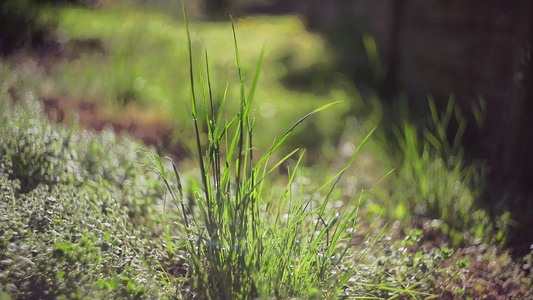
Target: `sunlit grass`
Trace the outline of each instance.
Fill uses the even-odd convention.
[[[173,126],[178,140],[190,146],[194,142],[188,108],[189,86],[187,37],[181,16],[121,7],[96,10],[65,8],[60,13],[60,31],[69,41],[95,39],[101,42],[103,53],[67,51],[73,58],[59,64],[52,74],[53,86],[50,93],[94,101],[105,107],[113,114],[135,111],[140,115],[154,115]],[[304,162],[316,164],[316,173],[332,172],[329,163],[351,154],[342,147],[355,147],[350,139],[359,138],[370,127],[363,122],[350,126],[351,119],[344,120],[343,112],[363,101],[354,87],[349,87],[350,94],[340,88],[341,82],[322,96],[303,90],[295,91],[284,87],[281,79],[291,71],[305,70],[313,65],[330,63],[323,39],[306,31],[300,19],[294,16],[237,19],[234,26],[239,30],[241,70],[246,84],[251,84],[255,70],[250,67],[257,64],[261,52],[265,49],[262,65],[258,75],[262,83],[256,88],[250,114],[257,120],[254,130],[256,148],[267,149],[275,138],[282,135],[287,126],[303,114],[329,102],[340,100],[344,101],[296,128],[296,135],[286,145],[285,154],[289,152],[291,146],[308,148],[309,157]],[[477,191],[472,191],[465,172],[462,168],[462,158],[456,155],[460,149],[458,141],[448,147],[445,136],[438,136],[438,141],[427,132],[425,138],[417,135],[414,125],[406,124],[397,135],[402,147],[399,152],[403,163],[396,165],[386,165],[387,159],[377,143],[371,142],[371,151],[362,157],[372,170],[359,169],[367,176],[352,183],[359,189],[369,188],[386,173],[394,167],[404,182],[417,182],[417,185],[391,183],[387,187],[392,193],[378,189],[372,210],[377,211],[384,210],[391,216],[400,220],[411,220],[410,214],[416,208],[424,216],[441,218],[460,229],[472,227],[466,217],[472,207]],[[204,49],[209,49],[210,71],[217,75],[210,78],[212,97],[217,104],[224,97],[228,98],[223,117],[227,118],[237,111],[240,97],[239,74],[234,67],[233,45],[226,42],[233,38],[226,22],[193,22],[190,42],[195,73],[205,73]],[[330,145],[330,139],[341,128],[346,128],[339,145]],[[205,114],[201,112],[199,129],[203,138],[208,134]],[[454,156],[456,160],[454,169],[450,170],[442,155]],[[449,147],[429,157],[423,148]],[[370,123],[379,123],[380,114],[377,107]],[[199,93],[200,82],[198,75],[194,80]],[[442,135],[443,129],[438,129],[436,134]],[[124,105],[138,107],[125,109]],[[347,121],[345,127],[338,124]]]
[[[396,164],[388,164],[384,145],[370,138],[361,152],[357,145],[382,117],[379,106],[364,122],[356,116],[343,116],[347,102],[327,105],[348,96],[334,87],[317,96],[309,90],[289,91],[279,81],[290,70],[304,71],[313,63],[328,63],[322,40],[306,32],[297,17],[243,19],[235,21],[239,44],[230,23],[193,22],[190,39],[180,18],[122,7],[98,11],[63,9],[59,34],[73,43],[87,39],[95,50],[65,44],[65,60],[53,67],[50,77],[33,62],[9,65],[0,62],[0,143],[0,199],[0,208],[5,216],[0,237],[0,296],[39,298],[30,282],[39,281],[48,284],[51,295],[75,298],[136,297],[173,297],[241,298],[261,296],[307,298],[425,298],[438,297],[475,298],[491,291],[491,280],[506,277],[505,285],[522,284],[515,298],[523,298],[530,286],[531,254],[518,263],[489,243],[503,243],[511,221],[509,211],[492,219],[475,204],[483,174],[478,165],[466,164],[460,142],[465,124],[453,102],[440,113],[431,102],[427,128],[420,128],[405,117],[396,131]],[[98,135],[49,123],[42,114],[38,99],[58,95],[94,101],[110,112],[138,115],[139,125],[165,119],[173,124],[182,139],[190,141],[197,156],[176,166],[162,164],[158,155],[148,151],[163,182],[141,174],[135,150],[138,145],[116,137],[110,130]],[[319,147],[313,155],[291,149],[299,143],[317,143],[341,122],[347,122],[338,148]],[[488,282],[479,283],[467,265],[483,271]],[[458,121],[458,129],[451,144],[448,137],[450,120]],[[362,99],[350,86],[352,106]],[[164,183],[169,194],[162,196]],[[383,225],[389,219],[394,226]],[[305,166],[306,159],[315,166]],[[467,243],[468,249],[456,247]]]
[[[72,97],[94,101],[114,112],[120,112],[123,103],[128,103],[142,106],[146,110],[154,110],[160,113],[162,119],[172,123],[177,129],[190,128],[189,116],[186,108],[188,83],[186,38],[181,18],[164,14],[123,8],[115,9],[88,10],[68,8],[61,11],[59,22],[60,31],[68,40],[85,39],[100,39],[105,53],[73,53],[74,59],[60,63],[53,72],[53,87],[49,93],[58,95],[66,94]],[[347,101],[318,117],[318,133],[328,136],[336,127],[338,116],[349,107],[348,95],[342,90],[340,83],[325,96],[286,89],[280,81],[288,73],[288,68],[304,70],[314,64],[328,64],[328,52],[323,40],[318,36],[307,32],[298,16],[270,17],[235,19],[235,26],[239,31],[241,39],[243,74],[254,73],[248,66],[256,65],[261,48],[266,45],[263,66],[260,75],[262,85],[258,86],[252,113],[261,121],[255,130],[261,137],[267,133],[282,134],[284,126],[304,112],[329,102],[343,100]],[[218,75],[212,79],[213,97],[221,100],[226,85],[230,82],[227,99],[239,99],[238,74],[233,68],[232,48],[225,41],[232,38],[226,22],[193,22],[194,28],[191,32],[191,43],[194,51],[193,62],[200,62],[202,57],[197,55],[207,48],[212,59],[211,71]],[[258,144],[264,147],[270,144],[271,140],[258,139]],[[238,109],[233,103],[239,101],[228,101],[228,109]]]
[[[49,93],[94,101],[114,114],[134,111],[140,115],[154,115],[173,126],[178,140],[183,144],[192,145],[195,137],[192,133],[188,106],[189,86],[187,38],[181,16],[121,7],[96,10],[65,8],[59,14],[60,35],[71,41],[91,39],[101,42],[101,52],[85,52],[81,49],[68,49],[69,43],[65,44],[70,59],[56,66],[51,75],[53,83]],[[362,100],[353,86],[349,87],[350,94],[340,88],[341,81],[324,95],[318,95],[304,90],[294,91],[283,86],[282,79],[290,71],[304,71],[313,65],[330,63],[323,39],[306,31],[301,20],[294,16],[249,18],[234,20],[241,40],[241,70],[246,84],[251,84],[254,72],[253,66],[257,64],[261,51],[265,49],[262,65],[258,75],[262,83],[257,86],[250,113],[257,121],[254,131],[257,149],[267,149],[275,138],[282,135],[286,126],[308,111],[330,102],[340,100],[344,101],[303,124],[295,130],[296,134],[286,147],[287,154],[291,146],[308,148],[309,157],[304,162],[316,164],[316,173],[331,172],[329,164],[341,157],[350,155],[345,147],[356,147],[349,139],[360,137],[370,127],[363,122],[350,126],[351,119],[344,120],[343,112],[360,104]],[[404,161],[398,165],[386,165],[387,159],[377,143],[371,142],[371,154],[363,156],[371,170],[362,170],[368,176],[353,183],[358,188],[368,188],[392,168],[397,168],[397,174],[407,182],[416,182],[417,185],[405,184],[400,188],[391,183],[387,187],[394,192],[378,190],[381,194],[375,198],[373,210],[385,209],[390,216],[402,220],[410,220],[410,214],[416,208],[423,216],[441,218],[461,229],[471,227],[467,217],[479,192],[472,190],[469,181],[474,171],[463,171],[462,157],[458,155],[460,138],[449,147],[441,129],[436,129],[439,141],[428,132],[419,137],[415,125],[405,124],[396,135],[402,147],[398,152]],[[193,22],[190,41],[195,72],[205,73],[204,49],[208,49],[211,60],[210,71],[217,75],[210,78],[212,96],[216,103],[226,96],[225,119],[237,110],[240,97],[239,74],[234,67],[233,46],[226,41],[233,38],[226,22]],[[208,133],[203,112],[199,115],[201,136],[205,137]],[[334,134],[342,135],[340,145],[329,145]],[[453,156],[456,161],[452,170],[442,155]],[[381,116],[377,107],[370,123],[378,123]],[[430,156],[426,155],[428,146],[432,148],[445,147]],[[367,42],[373,50],[374,60],[378,58],[377,48],[373,43]],[[197,76],[195,81],[198,93],[200,84]],[[342,133],[336,132],[340,129],[347,129]],[[135,108],[124,108],[125,104]],[[348,124],[340,126],[341,121]]]
[[[163,181],[181,217],[173,226],[182,240],[176,245],[171,241],[169,225],[166,225],[167,247],[171,257],[175,255],[174,250],[180,247],[185,251],[194,294],[200,298],[213,299],[245,299],[271,297],[282,299],[294,297],[311,299],[363,296],[368,288],[389,295],[432,295],[418,292],[400,282],[375,283],[358,281],[355,277],[367,262],[366,253],[381,237],[383,230],[373,237],[366,236],[364,249],[351,246],[352,235],[358,223],[359,208],[367,195],[360,193],[357,202],[334,210],[328,209],[328,203],[335,201],[335,188],[344,174],[352,164],[373,130],[363,140],[344,167],[325,182],[312,193],[303,184],[303,172],[300,167],[304,154],[297,149],[278,161],[272,156],[290,136],[295,128],[338,102],[323,105],[300,118],[281,137],[276,139],[265,155],[258,155],[254,146],[256,121],[250,110],[257,84],[263,56],[260,58],[251,87],[246,86],[235,27],[233,27],[233,41],[240,88],[239,110],[230,121],[222,119],[227,102],[225,97],[219,102],[212,98],[209,56],[205,51],[206,75],[195,72],[189,28],[186,20],[186,29],[189,46],[189,69],[191,89],[190,107],[196,142],[197,161],[200,179],[190,193],[184,188],[178,166],[173,165],[173,172],[167,172],[159,156],[147,152],[152,161],[153,168]],[[287,185],[274,187],[285,191],[277,198],[264,184],[278,176],[277,169],[282,165],[287,166]],[[202,107],[207,129],[207,142],[200,131]],[[200,93],[196,93],[196,75],[200,80]],[[190,213],[192,203],[199,208],[197,213]],[[298,157],[293,165],[286,162],[292,156]],[[194,194],[194,199],[185,200],[186,194]],[[351,290],[346,286],[350,280]]]

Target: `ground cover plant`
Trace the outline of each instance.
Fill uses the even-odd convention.
[[[98,134],[65,128],[51,124],[42,113],[42,105],[34,99],[36,92],[21,81],[24,76],[2,65],[2,74],[0,110],[0,209],[2,217],[0,233],[0,286],[3,293],[16,299],[87,298],[128,298],[148,296],[158,297],[164,293],[158,279],[147,261],[156,260],[156,256],[149,254],[155,249],[150,234],[156,231],[158,214],[154,205],[164,190],[155,177],[142,173],[142,169],[136,164],[138,144],[125,137],[119,139],[111,130]],[[8,91],[15,87],[20,98],[14,99]]]
[[[157,215],[154,199],[161,198],[159,185],[144,176],[134,164],[138,160],[130,142],[126,138],[120,146],[111,132],[81,137],[72,130],[52,125],[41,115],[41,107],[32,97],[32,91],[26,91],[17,99],[9,99],[9,91],[18,80],[14,79],[3,84],[2,119],[2,210],[12,218],[6,218],[2,232],[2,292],[17,298],[82,298],[89,297],[134,298],[173,295],[168,289],[158,289],[158,285],[169,287],[173,285],[164,272],[149,267],[157,259],[157,244],[148,241],[157,232]],[[199,216],[185,216],[180,228],[208,245],[197,248],[188,237],[184,239],[192,270],[193,297],[215,298],[221,293],[229,298],[244,298],[271,295],[279,297],[298,296],[318,297],[324,295],[333,297],[345,291],[344,285],[354,271],[340,271],[348,249],[349,235],[344,229],[353,229],[358,206],[354,206],[345,214],[328,216],[326,205],[333,193],[329,191],[319,207],[302,193],[297,201],[292,199],[292,185],[302,156],[300,156],[281,199],[288,204],[288,219],[282,216],[284,205],[275,206],[259,204],[264,177],[282,163],[268,166],[269,154],[254,167],[251,150],[252,127],[248,115],[250,103],[243,98],[240,117],[222,127],[207,116],[211,139],[207,166],[220,164],[219,144],[233,123],[239,125],[230,144],[227,165],[236,167],[236,191],[229,191],[232,184],[230,168],[215,167],[219,179],[211,185],[206,173],[201,173],[204,191],[216,193],[205,204],[201,199],[202,189],[194,191],[200,211]],[[179,246],[176,251],[166,228],[166,254],[170,260],[180,254]],[[374,289],[392,293],[411,292],[404,287],[377,284]],[[266,226],[271,220],[258,220],[264,210],[276,210],[274,225]],[[163,166],[154,154],[159,170],[172,195],[176,195],[166,179]],[[200,168],[204,167],[199,133],[197,129]],[[279,147],[295,126],[268,152]],[[194,99],[192,109],[193,121],[198,116]],[[189,224],[203,223],[206,227],[190,228]],[[311,216],[318,216],[322,223],[313,222]],[[6,67],[4,74],[14,77],[10,70]],[[352,263],[363,256],[350,256]],[[237,151],[237,160],[233,161],[232,151]],[[272,236],[263,246],[263,237]],[[203,237],[205,229],[209,234],[208,239]],[[208,113],[204,97],[204,112]],[[235,192],[236,201],[229,196]],[[153,203],[139,203],[144,199]],[[279,262],[284,266],[280,273]]]
[[[109,130],[97,133],[51,124],[42,114],[42,105],[36,100],[47,96],[47,77],[32,66],[1,63],[0,118],[0,207],[2,218],[0,233],[0,293],[3,298],[178,298],[207,299],[276,298],[416,298],[460,299],[481,297],[523,299],[531,296],[531,254],[517,261],[493,244],[494,240],[477,238],[478,228],[487,219],[482,215],[469,217],[474,192],[464,181],[470,170],[461,166],[460,147],[445,144],[447,139],[440,134],[454,108],[432,117],[436,128],[421,137],[418,130],[408,123],[397,133],[401,146],[399,175],[385,176],[393,167],[372,168],[375,189],[362,192],[355,180],[354,165],[365,148],[355,147],[348,157],[334,166],[308,167],[304,163],[306,151],[290,151],[282,155],[275,155],[302,125],[306,134],[314,134],[305,124],[340,105],[319,103],[312,108],[290,113],[293,126],[287,125],[278,137],[258,130],[260,122],[252,101],[258,95],[266,62],[260,46],[244,67],[239,26],[236,31],[225,25],[237,83],[229,86],[238,93],[232,98],[225,91],[226,84],[212,84],[219,70],[213,67],[217,60],[211,53],[194,47],[194,34],[186,40],[188,68],[180,71],[187,74],[187,95],[193,127],[191,134],[195,161],[178,161],[174,165],[153,152],[123,136],[119,137]],[[345,137],[378,149],[375,139],[347,133]],[[460,163],[449,164],[449,156],[455,157]],[[416,206],[425,207],[426,213],[416,212]],[[452,206],[456,200],[467,205]],[[247,64],[259,60],[256,68]],[[454,186],[454,193],[449,193],[447,186]],[[415,211],[415,221],[407,219]],[[491,235],[485,229],[479,236]],[[449,224],[458,224],[451,232]]]

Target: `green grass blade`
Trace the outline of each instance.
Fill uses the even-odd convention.
[[[247,116],[250,109],[252,100],[255,92],[258,81],[263,60],[266,46],[264,45],[262,49],[261,53],[256,69],[253,82],[252,83],[248,97],[248,102],[246,106],[246,110],[245,115]]]
[[[348,169],[353,163],[355,159],[364,145],[377,128],[378,127],[374,127],[365,137],[356,150],[345,167],[338,172],[338,173],[333,176],[316,191],[315,194],[319,192],[328,185],[334,180]]]
[[[201,93],[202,93],[202,101],[205,117],[205,121],[209,138],[209,139],[213,140],[212,133],[212,127],[211,116],[209,115],[209,111],[207,105],[207,97],[206,90],[204,82],[203,73],[202,75],[201,67],[199,67],[199,73],[198,71],[199,76]]]
[[[244,148],[244,127],[247,121],[247,115],[244,113],[247,111],[246,106],[245,90],[243,69],[241,64],[239,51],[236,33],[234,21],[230,15],[231,19],[232,29],[234,41],[234,47],[237,65],[239,76],[241,96],[240,114],[240,118],[238,134],[238,148],[236,170],[237,175],[236,176],[236,191],[237,189],[236,196],[238,199],[240,196],[240,187],[242,167],[243,161],[242,152]]]
[[[424,136],[429,143],[436,149],[438,153],[442,153],[442,147],[441,143],[429,130],[425,130],[424,132]]]
[[[211,111],[211,116],[215,116],[213,101],[212,90],[211,80],[209,64],[208,52],[206,48],[205,51],[205,58],[206,66],[207,78],[209,95],[209,99]]]
[[[223,95],[215,122],[214,129],[215,127],[215,140],[220,140],[225,131],[230,127],[228,126],[225,127],[221,126],[222,119],[227,97],[227,94],[229,83],[226,83],[226,84]],[[220,128],[224,128],[223,132],[220,132],[216,131]],[[236,120],[236,115],[234,119],[232,120]],[[234,121],[229,122],[232,124],[233,122]]]
[[[191,92],[191,111],[194,125],[196,140],[198,163],[201,170],[201,176],[203,185],[203,189],[205,194],[206,200],[209,201],[210,197],[210,191],[208,183],[207,176],[203,159],[203,153],[200,138],[200,134],[198,126],[196,107],[196,101],[194,89],[194,76],[193,72],[192,49],[192,44],[190,36],[190,32],[184,3],[182,1],[182,8],[187,36],[188,47],[189,53],[189,68],[190,72]],[[209,217],[211,215],[210,212],[211,209],[208,204],[207,208]],[[209,224],[211,221],[208,217]]]
[[[274,144],[266,155],[262,157],[258,164],[262,164],[267,158],[269,156],[283,144],[283,143],[297,126],[303,122],[304,120],[313,115],[332,106],[337,104],[341,102],[342,101],[337,101],[322,106],[318,108],[307,114],[300,119],[288,130],[285,133],[279,141]]]
[[[446,128],[449,126],[449,123],[451,119],[452,113],[454,109],[455,105],[455,97],[452,93],[449,98],[447,106],[442,122],[443,127]]]

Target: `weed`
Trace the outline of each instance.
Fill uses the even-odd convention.
[[[196,98],[192,46],[185,9],[184,15],[190,53],[191,115],[195,131],[198,169],[200,170],[201,184],[191,192],[199,209],[199,214],[190,214],[184,199],[185,193],[177,166],[173,165],[176,188],[157,154],[150,155],[157,172],[160,175],[182,216],[182,220],[175,223],[183,242],[178,246],[186,251],[190,267],[189,271],[196,296],[211,299],[244,299],[264,297],[288,298],[292,297],[333,298],[345,293],[356,294],[367,287],[394,293],[417,294],[409,288],[385,284],[362,284],[359,289],[347,290],[346,285],[357,271],[366,251],[356,256],[350,249],[351,232],[355,229],[359,206],[363,199],[362,193],[358,203],[336,212],[325,209],[333,196],[333,191],[343,174],[352,163],[370,134],[363,141],[346,166],[311,195],[304,192],[303,179],[296,183],[295,178],[304,177],[300,166],[304,153],[298,156],[294,165],[288,165],[286,187],[280,199],[273,198],[273,192],[263,189],[270,175],[298,151],[294,151],[272,165],[272,154],[282,145],[297,126],[311,116],[335,104],[331,103],[314,110],[300,119],[261,157],[254,158],[254,116],[251,112],[251,106],[264,54],[260,58],[251,87],[247,94],[234,23],[232,23],[234,45],[241,92],[239,112],[224,125],[223,120],[226,97],[219,103],[213,103],[207,50],[205,54],[206,80],[201,69],[198,74],[200,82],[201,101]],[[198,119],[204,113],[207,131],[207,141],[203,142]],[[366,243],[372,245],[377,239],[367,237]],[[176,248],[167,237],[169,250]]]
[[[404,121],[403,125],[394,129],[399,146],[399,150],[396,154],[400,154],[398,171],[392,196],[397,204],[390,213],[401,220],[408,217],[407,212],[414,212],[415,218],[424,218],[439,219],[443,221],[442,230],[452,237],[454,245],[460,245],[470,240],[479,242],[495,238],[499,243],[505,240],[506,223],[503,219],[495,224],[488,213],[479,206],[477,202],[483,191],[485,171],[483,164],[476,162],[465,164],[464,150],[461,144],[462,136],[467,125],[465,119],[451,96],[446,110],[439,115],[433,100],[429,98],[430,115],[427,128],[422,131],[412,123],[408,121]],[[452,120],[457,120],[457,130],[450,144],[447,134],[449,130],[449,125]],[[498,235],[493,234],[500,231]]]

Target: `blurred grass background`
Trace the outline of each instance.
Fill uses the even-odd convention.
[[[78,99],[86,99],[104,107],[114,114],[119,114],[128,105],[141,107],[140,114],[152,114],[172,124],[180,134],[174,137],[184,142],[190,139],[185,133],[190,126],[188,102],[189,97],[186,39],[182,21],[178,17],[156,12],[121,7],[92,10],[76,8],[63,8],[59,14],[58,29],[64,40],[63,50],[67,57],[51,69],[49,78],[50,82],[45,93],[49,97],[64,95]],[[253,72],[263,46],[265,47],[265,58],[255,99],[256,131],[260,148],[265,149],[271,144],[274,137],[282,135],[285,130],[307,112],[326,103],[340,100],[345,102],[318,116],[313,122],[315,138],[302,137],[303,146],[319,148],[321,141],[329,142],[326,137],[332,136],[338,128],[339,116],[350,107],[350,97],[343,87],[347,82],[337,81],[326,87],[323,78],[310,78],[314,87],[324,86],[322,94],[285,88],[282,80],[290,73],[316,65],[327,65],[330,61],[328,50],[323,39],[306,31],[302,21],[296,16],[276,17],[252,17],[236,20],[240,51],[247,81],[251,83]],[[239,90],[234,55],[229,22],[195,22],[191,24],[195,61],[205,65],[204,48],[209,52],[212,85],[215,100],[222,98],[226,84],[228,84],[228,102],[234,109],[238,103]],[[93,41],[94,47],[92,51],[77,46],[84,41]]]

